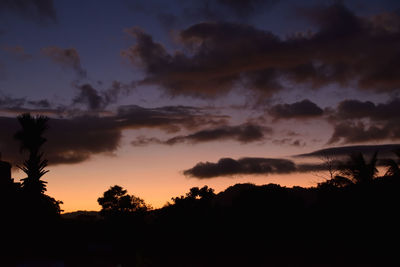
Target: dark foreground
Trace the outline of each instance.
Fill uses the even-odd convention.
[[[396,177],[382,177],[365,184],[356,184],[344,187],[322,186],[315,188],[286,188],[275,185],[258,186],[247,184],[238,184],[219,194],[196,194],[176,199],[173,204],[158,210],[125,214],[104,219],[97,219],[91,216],[79,216],[74,219],[57,218],[47,219],[24,215],[2,218],[6,224],[2,230],[2,250],[1,266],[203,266],[400,266],[399,237],[400,179]]]

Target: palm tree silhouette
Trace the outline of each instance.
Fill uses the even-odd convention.
[[[387,159],[383,161],[383,164],[387,167],[388,167],[387,171],[385,174],[385,176],[391,176],[400,177],[400,149],[395,150],[397,151],[392,151],[396,154],[397,158],[396,160],[394,159]]]
[[[350,160],[341,167],[341,172],[344,176],[337,175],[334,179],[342,182],[340,183],[350,184],[354,184],[367,183],[373,180],[378,172],[376,167],[377,161],[377,152],[375,152],[369,162],[366,161],[362,153],[357,153],[350,155]]]
[[[28,175],[26,178],[22,179],[22,189],[29,194],[43,194],[46,190],[46,181],[41,180],[41,177],[49,171],[45,170],[48,161],[46,159],[42,159],[43,154],[40,150],[41,146],[48,140],[42,136],[42,135],[48,127],[47,124],[48,118],[44,116],[40,116],[32,117],[28,112],[17,117],[22,129],[17,132],[14,137],[21,142],[20,149],[21,152],[25,151],[29,151],[29,158],[23,162],[22,166],[17,166]]]

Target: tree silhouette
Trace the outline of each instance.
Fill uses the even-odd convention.
[[[345,176],[337,176],[333,179],[336,180],[342,184],[351,184],[366,183],[372,181],[375,177],[378,172],[376,167],[377,161],[377,152],[375,152],[369,162],[366,161],[362,153],[357,153],[350,155],[350,160],[341,167],[341,173]]]
[[[127,190],[124,190],[121,186],[115,185],[108,190],[103,193],[103,197],[98,198],[98,203],[102,206],[102,210],[100,212],[102,216],[106,217],[110,217],[130,214],[134,212],[147,211],[151,207],[145,203],[144,200],[136,196],[127,194]]]
[[[47,124],[48,118],[44,116],[40,116],[32,117],[28,112],[17,117],[22,129],[17,132],[14,137],[21,142],[20,149],[21,152],[28,151],[29,154],[29,158],[23,162],[22,166],[18,166],[21,170],[27,174],[26,178],[22,179],[22,189],[29,194],[43,194],[46,190],[46,181],[41,180],[41,177],[49,171],[45,170],[48,161],[46,159],[42,159],[43,154],[40,150],[42,145],[48,140],[42,136],[42,135],[48,127]]]
[[[383,161],[383,164],[387,167],[388,167],[387,171],[385,174],[385,176],[391,176],[400,177],[400,149],[397,150],[393,152],[395,153],[397,157],[396,161],[395,159],[387,159]]]
[[[22,179],[21,187],[25,204],[25,209],[27,213],[41,218],[42,219],[46,218],[49,216],[59,215],[61,211],[60,206],[63,202],[59,201],[43,193],[46,191],[46,181],[41,180],[42,176],[49,171],[44,169],[47,167],[47,160],[43,158],[43,152],[41,152],[41,146],[48,140],[42,136],[47,128],[48,118],[44,116],[40,116],[33,117],[28,112],[17,117],[22,129],[15,133],[14,138],[20,141],[20,152],[28,151],[29,155],[28,159],[23,162],[22,166],[18,166],[22,171],[26,173],[27,177]]]
[[[209,186],[205,186],[201,188],[197,187],[192,187],[186,195],[187,196],[183,196],[172,198],[173,203],[176,204],[181,204],[184,202],[190,202],[194,200],[208,200],[215,196],[214,189],[207,187]]]

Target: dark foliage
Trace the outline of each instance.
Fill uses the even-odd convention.
[[[40,233],[40,247],[23,245],[18,252],[13,261],[30,263],[40,260],[46,263],[61,263],[67,266],[111,266],[120,264],[125,266],[384,266],[398,264],[397,250],[393,242],[399,238],[398,220],[400,178],[386,175],[364,183],[352,183],[346,186],[337,186],[333,183],[327,183],[316,188],[304,188],[298,187],[288,188],[273,184],[258,186],[251,184],[237,184],[216,195],[209,187],[193,188],[184,196],[173,198],[173,202],[160,209],[143,212],[135,216],[121,216],[121,214],[137,214],[137,210],[125,202],[113,202],[130,195],[120,187],[114,186],[104,193],[112,201],[105,205],[119,212],[103,219],[82,217],[67,218],[50,224],[40,225],[36,228]],[[35,236],[18,234],[21,240],[31,240]]]

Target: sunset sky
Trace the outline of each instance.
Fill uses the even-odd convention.
[[[162,206],[173,197],[186,193],[191,187],[207,185],[218,192],[234,184],[249,182],[259,184],[276,183],[286,186],[314,186],[325,175],[317,174],[319,158],[327,149],[336,155],[346,155],[355,149],[366,153],[379,150],[381,157],[387,156],[400,140],[400,2],[396,0],[348,0],[344,1],[304,0],[145,0],[82,1],[78,0],[0,0],[0,150],[2,158],[15,166],[27,156],[19,153],[19,144],[12,137],[19,128],[16,116],[22,113],[42,114],[51,118],[46,136],[48,140],[43,148],[50,172],[42,178],[48,182],[48,194],[65,203],[61,206],[67,212],[77,210],[100,210],[97,199],[112,185],[118,184],[157,208]],[[25,175],[13,168],[13,178],[17,181]]]

